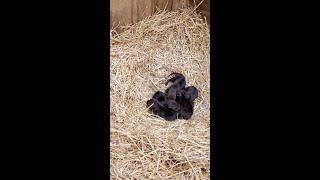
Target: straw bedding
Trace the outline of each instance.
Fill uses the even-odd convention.
[[[158,11],[154,14],[133,25],[126,25],[123,33],[117,34],[115,30],[110,30],[110,70],[111,74],[110,83],[110,179],[210,179],[210,75],[210,27],[193,8],[184,8],[176,12]],[[167,87],[163,84],[171,72],[181,72],[186,78],[187,86],[196,86],[199,91],[199,96],[195,101],[194,115],[188,120],[179,119],[175,121],[167,121],[148,112],[146,101],[151,98],[154,92],[159,90],[164,92]]]

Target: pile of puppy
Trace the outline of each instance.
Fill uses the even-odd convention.
[[[182,74],[178,73],[170,73],[171,78],[165,82],[167,86],[169,82],[173,83],[166,89],[165,93],[158,91],[153,95],[152,99],[147,101],[147,106],[154,114],[159,116],[167,120],[172,121],[176,119],[188,119],[192,117],[194,106],[194,101],[198,96],[198,89],[193,86],[186,87],[186,82],[185,78]]]

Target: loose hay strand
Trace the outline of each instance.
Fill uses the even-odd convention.
[[[113,28],[110,32],[110,133],[110,179],[210,179],[210,57],[210,27],[192,7],[186,7],[174,12],[157,9],[154,15],[146,17],[141,21],[135,24],[122,26],[126,31],[118,34]],[[163,83],[171,72],[181,72],[186,78],[188,86],[195,86],[199,91],[199,96],[195,101],[195,106],[192,118],[188,120],[178,120],[170,122],[147,112],[146,101],[151,98],[155,91],[165,91],[166,87]]]

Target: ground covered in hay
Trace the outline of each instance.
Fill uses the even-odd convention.
[[[210,179],[210,65],[210,33],[208,24],[192,9],[182,9],[178,12],[158,11],[155,15],[148,17],[136,24],[127,26],[125,32],[117,34],[113,29],[110,33],[111,37],[110,56],[110,70],[111,74],[110,85],[110,112],[111,116],[110,123],[110,179]],[[171,72],[179,72],[185,75],[187,82],[187,86],[193,85],[199,89],[199,96],[195,101],[195,110],[191,119],[187,120],[180,119],[170,122],[149,113],[146,107],[146,101],[151,98],[154,92],[159,90],[164,92],[167,87],[163,84]]]

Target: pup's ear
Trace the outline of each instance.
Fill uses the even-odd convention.
[[[154,102],[153,101],[152,99],[151,99],[147,101],[147,107],[151,106]]]

